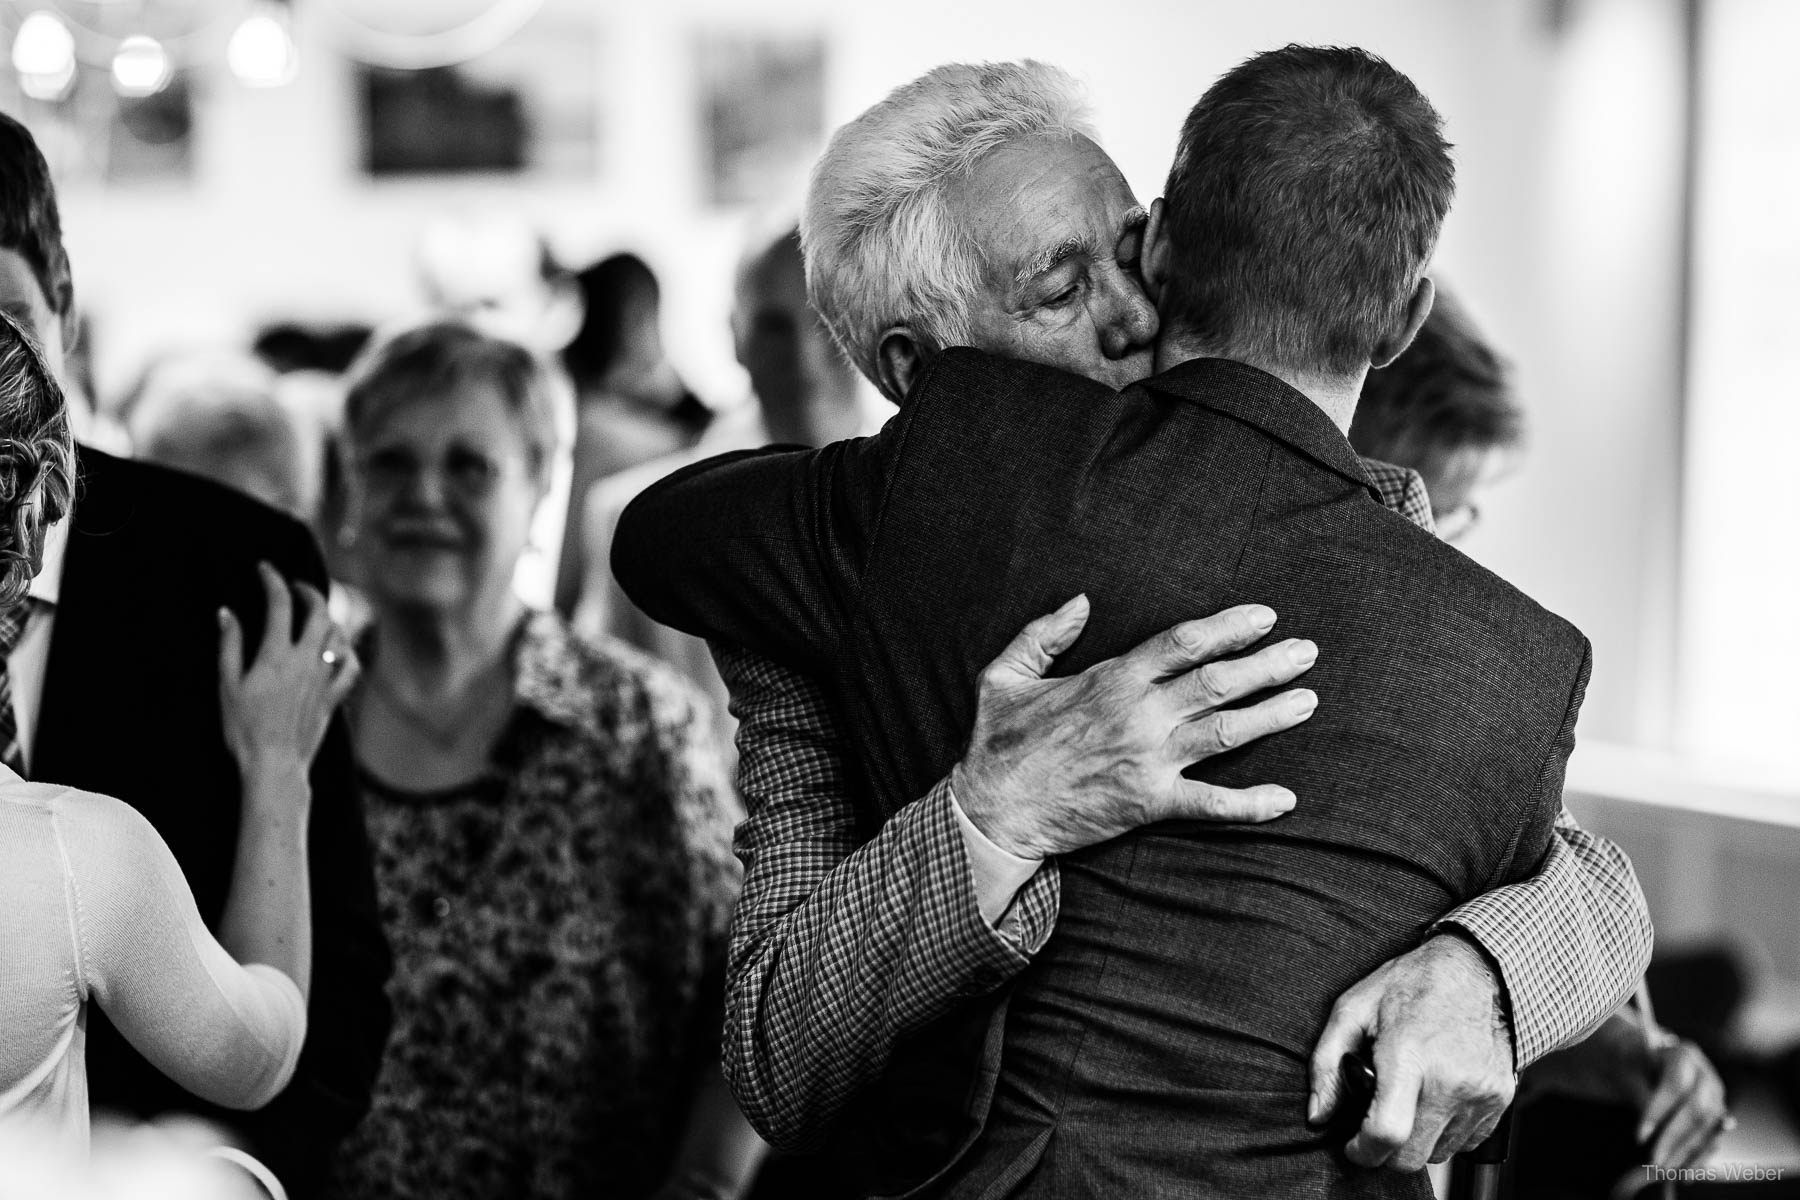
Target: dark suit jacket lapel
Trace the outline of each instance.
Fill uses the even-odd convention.
[[[1319,464],[1366,488],[1378,503],[1382,496],[1343,434],[1316,404],[1285,382],[1257,368],[1227,359],[1201,358],[1182,363],[1146,381],[1146,388],[1207,406],[1266,432]]]
[[[154,598],[131,595],[121,572],[129,569],[128,555],[95,552],[97,538],[123,538],[132,514],[110,477],[108,460],[77,447],[81,478],[66,555],[33,751],[34,776],[54,779],[49,773],[70,756],[92,751],[84,744],[82,710],[107,701],[94,690],[95,673],[111,656],[131,650],[111,635],[129,624],[129,608]]]

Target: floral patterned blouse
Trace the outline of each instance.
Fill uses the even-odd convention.
[[[725,933],[739,878],[729,841],[740,814],[696,693],[669,668],[619,644],[585,642],[554,614],[533,613],[514,642],[515,705],[484,778],[446,793],[406,793],[364,774],[364,794],[382,915],[394,952],[394,1031],[368,1116],[336,1163],[333,1194],[346,1197],[639,1197],[654,1191],[668,1170],[698,1078],[718,1065]]]

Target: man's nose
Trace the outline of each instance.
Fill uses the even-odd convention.
[[[1122,272],[1108,285],[1106,298],[1107,308],[1102,320],[1102,348],[1109,359],[1121,359],[1150,346],[1159,331],[1159,321],[1155,309],[1137,283]]]

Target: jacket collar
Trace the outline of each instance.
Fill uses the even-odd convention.
[[[1193,358],[1145,381],[1143,387],[1219,411],[1266,433],[1366,490],[1380,503],[1382,496],[1344,435],[1316,404],[1290,385],[1260,369],[1236,361],[1218,358]]]

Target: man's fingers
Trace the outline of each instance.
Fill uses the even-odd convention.
[[[991,685],[1003,685],[1042,679],[1056,657],[1072,645],[1086,624],[1090,611],[1089,601],[1085,593],[1076,596],[1055,611],[1028,623],[1007,645],[983,672],[983,681]]]
[[[1343,1057],[1362,1046],[1373,1031],[1374,1005],[1363,1001],[1361,985],[1340,996],[1334,1006],[1312,1054],[1310,1069],[1310,1092],[1307,1120],[1316,1125],[1327,1122],[1335,1112],[1340,1099],[1340,1071]]]
[[[1141,679],[1158,679],[1185,670],[1253,644],[1273,627],[1276,617],[1274,611],[1262,605],[1244,605],[1228,609],[1207,618],[1181,623],[1152,637],[1126,653],[1122,659]]]
[[[1694,1074],[1677,1047],[1671,1047],[1660,1054],[1660,1070],[1659,1077],[1639,1122],[1636,1138],[1640,1144],[1648,1143],[1656,1130],[1661,1128],[1691,1087]]]
[[[1292,689],[1247,707],[1209,713],[1197,719],[1184,722],[1171,734],[1171,752],[1175,762],[1186,766],[1303,723],[1317,710],[1317,694],[1307,689]]]
[[[1154,819],[1197,820],[1227,823],[1260,823],[1280,816],[1295,808],[1296,798],[1288,789],[1275,785],[1258,785],[1245,789],[1229,789],[1186,779],[1178,779],[1174,798],[1167,810],[1155,815]]]
[[[1352,1163],[1374,1168],[1387,1164],[1413,1142],[1417,1120],[1421,1115],[1418,1102],[1421,1077],[1416,1067],[1391,1058],[1384,1062],[1377,1041],[1376,1092],[1368,1114],[1358,1132],[1345,1149]],[[1419,1166],[1434,1143],[1443,1122],[1442,1113],[1429,1127],[1430,1138],[1419,1151]]]
[[[1427,1161],[1434,1164],[1445,1162],[1454,1155],[1479,1144],[1482,1138],[1476,1135],[1476,1123],[1466,1114],[1460,1113],[1453,1116],[1441,1131]]]
[[[1302,639],[1288,639],[1241,658],[1216,660],[1176,677],[1163,686],[1174,693],[1180,714],[1195,717],[1234,701],[1288,683],[1311,668],[1317,660],[1318,648],[1313,642]]]

